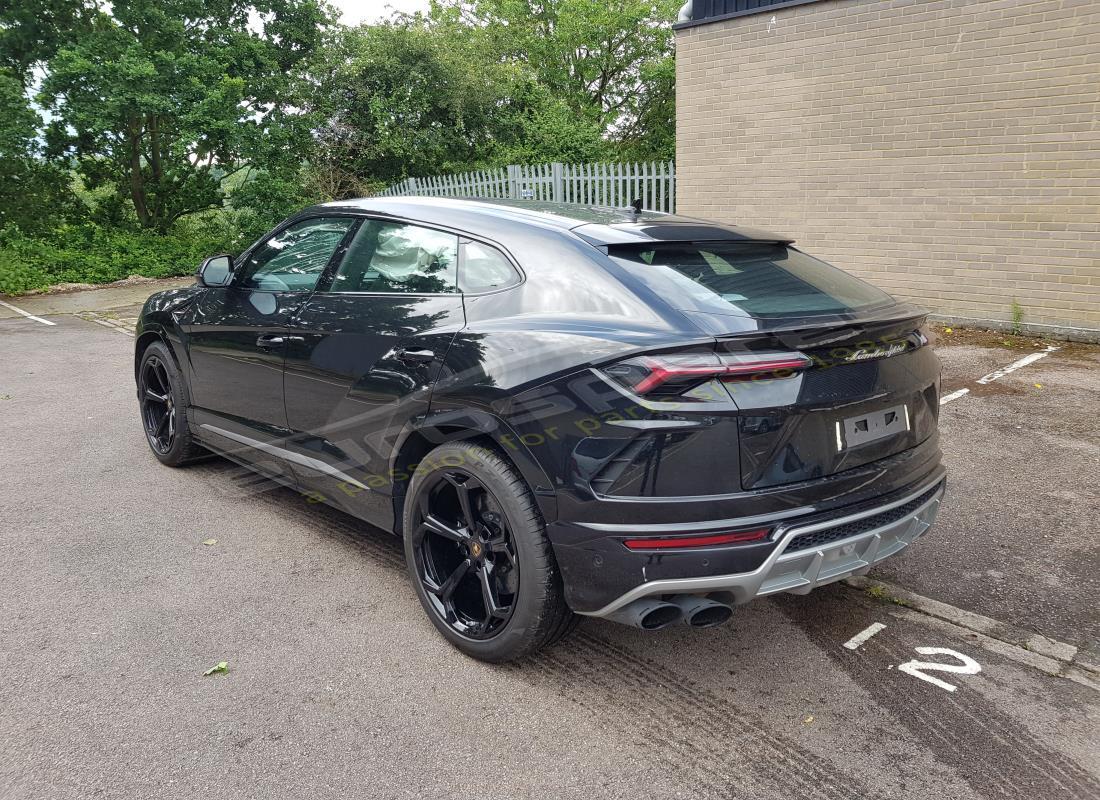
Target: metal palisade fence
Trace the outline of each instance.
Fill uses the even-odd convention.
[[[405,195],[523,199],[611,207],[624,207],[639,199],[646,210],[669,212],[675,211],[675,164],[670,162],[513,165],[507,167],[428,177],[406,179],[380,192],[378,196],[400,196]]]

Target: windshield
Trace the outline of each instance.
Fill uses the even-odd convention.
[[[663,298],[682,310],[757,317],[773,317],[842,314],[885,306],[895,302],[886,293],[830,265],[783,244],[760,242],[732,243],[692,243],[683,242],[651,245],[610,246],[609,255]]]

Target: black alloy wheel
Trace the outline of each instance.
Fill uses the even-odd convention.
[[[473,441],[451,441],[428,453],[414,470],[405,499],[402,522],[406,561],[419,599],[433,625],[455,647],[470,656],[493,664],[525,657],[561,639],[575,627],[579,619],[566,604],[562,579],[536,498],[514,465],[500,452]]]
[[[505,627],[513,614],[519,589],[520,571],[512,534],[500,503],[477,477],[460,468],[448,468],[435,474],[419,495],[413,543],[416,574],[435,613],[455,633],[466,638],[483,640],[494,637]]]
[[[166,366],[158,356],[150,355],[142,365],[139,380],[139,399],[142,417],[148,441],[157,454],[166,455],[171,451],[176,434],[176,410],[171,383]]]
[[[192,436],[187,419],[187,387],[166,344],[158,341],[148,345],[140,355],[136,376],[139,410],[147,441],[155,457],[164,465],[176,467],[211,457],[211,453],[200,445]]]

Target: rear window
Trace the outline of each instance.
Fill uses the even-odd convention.
[[[478,242],[468,241],[463,246],[463,257],[458,276],[459,287],[462,292],[473,293],[489,291],[508,287],[519,283],[521,279],[517,271],[501,252],[487,245]]]
[[[750,242],[746,243],[675,243],[639,246],[611,246],[608,254],[667,301],[684,310],[758,317],[840,314],[880,307],[895,302],[886,293],[824,262],[783,244]]]

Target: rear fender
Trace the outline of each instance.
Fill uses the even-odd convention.
[[[513,428],[499,416],[491,412],[475,408],[454,407],[443,409],[434,409],[427,415],[406,425],[395,445],[390,465],[393,482],[395,503],[402,503],[409,483],[421,459],[434,448],[446,442],[476,440],[490,446],[515,466],[536,498],[544,519],[549,523],[557,518],[556,494],[553,482],[534,455]]]

